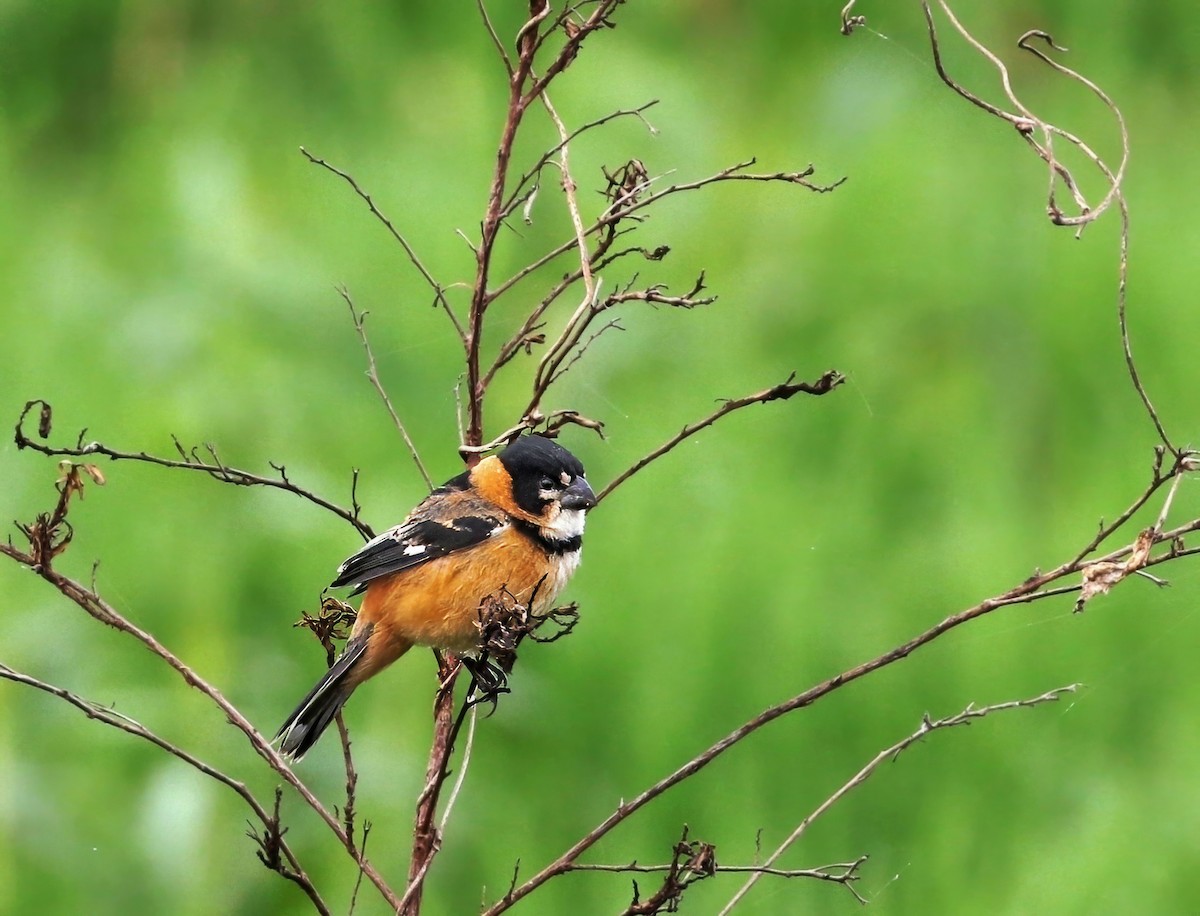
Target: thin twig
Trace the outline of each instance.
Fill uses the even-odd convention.
[[[720,407],[706,417],[682,428],[680,432],[626,469],[603,488],[597,495],[597,502],[600,502],[619,486],[655,460],[663,456],[689,437],[712,425],[728,414],[753,404],[765,403],[775,400],[785,400],[800,392],[817,396],[826,394],[844,381],[844,377],[835,370],[829,370],[813,382],[794,382],[795,373],[791,374],[784,382],[754,394],[724,401]]]
[[[429,490],[434,488],[433,482],[405,426],[398,415],[378,376],[376,361],[365,328],[365,322],[368,312],[356,310],[348,289],[344,286],[339,286],[337,290],[348,306],[355,330],[364,349],[368,363],[367,376],[382,400],[395,426],[401,435],[410,454]]]
[[[348,909],[349,916],[353,916],[359,892],[364,875],[363,869],[360,867],[358,870]],[[362,831],[362,840],[358,847],[364,855],[372,826],[370,822],[366,822],[363,826]]]
[[[1118,290],[1118,315],[1124,360],[1132,383],[1160,439],[1166,448],[1179,455],[1183,453],[1173,445],[1141,379],[1132,351],[1127,314],[1127,292],[1129,237],[1129,216],[1127,203],[1123,194],[1119,194],[1119,205],[1121,220],[1120,255]]]
[[[604,228],[673,195],[696,190],[715,184],[733,181],[744,181],[766,183],[781,183],[797,185],[818,193],[828,193],[847,181],[844,177],[828,185],[818,185],[808,180],[816,171],[811,165],[798,172],[748,173],[744,171],[757,161],[752,158],[725,168],[714,174],[697,180],[672,185],[633,201],[623,199],[606,209],[596,221],[586,228],[585,235],[589,237]],[[556,258],[574,249],[579,242],[574,236],[519,270],[488,293],[491,300],[497,298],[522,280]]]
[[[495,47],[507,74],[510,80],[513,74],[513,65],[505,47],[494,27],[486,7],[484,0],[477,0],[477,6],[486,30]]]
[[[545,335],[539,332],[544,325],[542,320],[545,313],[562,294],[582,277],[582,270],[576,269],[565,274],[527,315],[522,325],[499,350],[493,363],[482,380],[486,389],[495,374],[521,352],[532,353],[532,346],[545,343]],[[614,232],[604,237],[588,257],[595,269],[603,269],[617,260],[632,254],[640,254],[649,261],[661,261],[670,250],[666,245],[651,250],[643,247],[631,247],[608,253],[619,232]]]
[[[1072,559],[1045,573],[1037,573],[1007,591],[950,616],[904,643],[868,661],[846,670],[757,715],[632,799],[621,803],[611,814],[552,862],[520,885],[515,886],[483,912],[483,916],[497,916],[549,880],[565,872],[582,854],[630,816],[670,789],[694,775],[722,754],[767,724],[793,711],[810,706],[846,685],[902,660],[955,628],[1007,606],[1028,603],[1080,590],[1083,583],[1051,588],[1057,581],[1100,564],[1110,563],[1140,553],[1135,569],[1143,569],[1200,552],[1200,548],[1186,549],[1180,547],[1182,536],[1200,530],[1200,517],[1168,531],[1147,529],[1135,541],[1088,563]],[[1156,557],[1149,555],[1151,547],[1167,543],[1169,549]],[[1127,566],[1127,573],[1135,571],[1134,566]]]
[[[640,289],[632,289],[637,275],[622,289],[606,296],[601,300],[582,303],[566,324],[560,335],[546,350],[535,371],[530,400],[522,415],[528,417],[536,414],[544,397],[552,385],[583,356],[593,342],[606,330],[614,328],[624,330],[617,320],[611,321],[584,341],[584,334],[601,314],[627,302],[641,302],[684,309],[690,309],[716,302],[716,296],[699,297],[699,293],[705,288],[705,276],[702,270],[691,291],[681,296],[666,295],[663,285],[654,285]]]
[[[244,735],[255,752],[300,795],[303,800],[325,823],[387,901],[394,906],[399,900],[381,875],[364,856],[351,853],[353,846],[337,817],[327,809],[295,774],[269,742],[222,693],[197,673],[149,633],[128,620],[98,594],[75,580],[56,571],[47,562],[42,562],[12,545],[0,542],[0,553],[32,569],[59,592],[95,619],[132,637],[169,666],[190,686],[198,690],[220,709],[229,723]]]
[[[1151,480],[1146,489],[1120,514],[1109,524],[1100,523],[1097,533],[1079,553],[1074,560],[1078,562],[1093,552],[1113,533],[1127,522],[1141,507],[1145,505],[1160,488],[1178,472],[1181,466],[1177,463],[1168,474],[1162,474],[1162,466],[1165,450],[1161,447],[1156,450]]]
[[[851,883],[860,879],[859,869],[869,858],[864,855],[852,862],[834,863],[813,868],[784,869],[761,865],[713,865],[713,874],[751,874],[785,878],[806,878],[844,885],[862,902],[866,903],[854,890]],[[656,873],[670,871],[672,864],[644,865],[632,862],[625,865],[576,863],[570,866],[568,872],[634,873]]]
[[[854,789],[866,782],[882,763],[895,760],[902,752],[934,731],[967,724],[996,712],[1033,707],[1057,701],[1065,694],[1075,692],[1080,684],[1070,684],[1029,699],[1010,701],[979,707],[970,704],[960,713],[932,721],[927,713],[916,731],[880,752],[798,824],[795,828],[762,863],[764,867],[771,866],[794,844],[813,822]],[[759,880],[762,872],[752,873],[743,885],[719,912],[717,916],[727,916]]]
[[[570,172],[569,157],[569,134],[553,105],[547,93],[543,91],[538,95],[561,137],[558,147],[558,165],[561,175],[561,183],[580,254],[580,267],[585,293],[576,313],[590,307],[595,301],[597,293],[596,282],[592,274],[591,262],[588,251],[583,220],[578,203],[577,186]]]
[[[527,196],[526,186],[539,175],[563,146],[587,132],[620,118],[629,117],[637,117],[652,135],[657,133],[657,129],[646,120],[643,113],[658,103],[657,98],[635,108],[617,110],[580,126],[560,138],[560,142],[546,150],[532,167],[515,182],[514,187],[503,208],[503,212],[506,219]]]
[[[34,406],[46,402],[35,400],[27,403],[16,424],[15,443],[19,449],[29,448],[51,457],[79,457],[102,456],[114,461],[123,460],[135,461],[163,467],[201,472],[219,481],[239,486],[260,486],[287,491],[331,512],[351,524],[367,539],[374,536],[373,528],[359,518],[357,508],[347,510],[292,482],[283,465],[271,465],[279,474],[278,478],[265,477],[227,465],[220,459],[214,445],[205,446],[211,460],[200,459],[197,449],[186,450],[176,439],[176,447],[181,460],[164,458],[143,452],[128,452],[115,449],[96,441],[84,443],[85,428],[79,435],[77,443],[74,447],[54,447],[45,445],[29,438],[22,429],[25,419]]]
[[[465,332],[458,318],[445,295],[445,288],[435,280],[406,238],[399,232],[393,223],[378,207],[372,198],[358,183],[354,177],[323,159],[313,155],[301,146],[300,151],[310,162],[323,168],[347,182],[358,197],[366,203],[370,211],[387,229],[392,236],[400,245],[411,262],[434,293],[436,303],[442,308],[452,323],[460,340],[465,344]]]
[[[269,835],[274,831],[272,840],[275,850],[286,859],[286,865],[281,861],[271,862],[260,852],[262,861],[283,877],[295,883],[304,891],[318,912],[327,916],[331,912],[279,830],[275,817],[268,812],[244,784],[173,743],[163,738],[132,718],[59,687],[13,669],[0,662],[0,678],[28,686],[60,698],[92,719],[144,740],[182,761],[204,775],[213,779],[236,793],[254,813]]]

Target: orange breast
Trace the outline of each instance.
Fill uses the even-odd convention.
[[[482,600],[507,588],[519,602],[527,602],[534,593],[535,613],[544,610],[556,596],[567,578],[557,573],[558,557],[550,558],[529,540],[511,530],[474,548],[430,561],[411,570],[369,584],[359,614],[361,621],[376,625],[371,641],[384,650],[384,643],[404,644],[400,652],[382,652],[392,660],[413,644],[428,645],[460,652],[474,648],[478,640],[478,612]]]

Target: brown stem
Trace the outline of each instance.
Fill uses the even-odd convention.
[[[414,828],[414,840],[408,875],[408,887],[398,911],[405,916],[418,916],[421,907],[424,879],[432,859],[440,847],[440,837],[436,822],[437,805],[448,770],[449,759],[453,749],[454,713],[454,687],[460,665],[448,654],[440,658],[438,675],[442,682],[434,701],[434,736],[427,767],[424,788],[417,801]]]

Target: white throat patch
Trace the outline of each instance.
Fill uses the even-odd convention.
[[[566,510],[560,509],[553,520],[543,527],[542,531],[547,538],[553,540],[567,540],[583,535],[586,517],[585,511],[580,509]]]

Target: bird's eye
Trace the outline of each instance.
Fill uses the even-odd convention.
[[[539,490],[551,490],[559,488],[556,480],[549,476],[543,476],[539,481]]]

